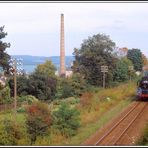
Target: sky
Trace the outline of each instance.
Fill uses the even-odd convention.
[[[110,39],[114,41],[117,47],[127,47],[128,49],[135,48],[141,49],[142,52],[148,57],[148,3],[123,3],[119,2],[113,3],[106,3],[108,2],[100,3],[101,2],[95,3],[75,3],[70,2],[64,3],[39,3],[35,2],[29,3],[21,3],[23,2],[15,3],[0,3],[0,26],[5,26],[4,31],[8,33],[6,37],[3,41],[11,43],[11,47],[6,50],[8,54],[13,55],[23,55],[46,56],[60,56],[60,16],[62,12],[64,15],[65,43],[65,55],[72,55],[74,48],[80,48],[83,40],[87,39],[92,36],[99,33],[103,33],[110,36]]]

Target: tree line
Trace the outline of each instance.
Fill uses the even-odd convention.
[[[121,82],[129,81],[129,75],[132,75],[133,78],[136,77],[135,72],[138,71],[142,72],[142,67],[148,63],[147,59],[140,49],[135,48],[129,49],[125,47],[123,48],[118,48],[115,42],[111,40],[110,36],[105,34],[100,34],[100,33],[86,39],[82,43],[80,48],[74,48],[73,54],[75,58],[72,68],[73,74],[70,78],[60,78],[55,75],[56,68],[51,61],[47,61],[44,63],[37,66],[33,73],[28,76],[24,74],[23,76],[18,76],[17,81],[17,91],[19,96],[32,95],[41,100],[47,101],[51,101],[56,98],[60,99],[69,97],[74,96],[80,96],[84,92],[92,90],[97,87],[102,87],[102,78],[101,65],[107,65],[109,70],[106,75],[106,86],[111,87]],[[6,43],[1,40],[6,37],[7,33],[4,32],[4,26],[0,28],[0,66],[2,70],[8,78],[7,86],[10,90],[11,96],[13,96],[14,85],[12,76],[10,76],[9,71],[10,66],[9,65],[10,55],[7,54],[5,50],[10,47],[10,43]],[[129,66],[133,66],[133,70],[132,73],[129,69]],[[0,89],[3,90],[3,88]]]

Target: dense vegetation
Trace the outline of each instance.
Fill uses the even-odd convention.
[[[137,145],[141,145],[144,146],[148,145],[148,124],[147,124],[143,132],[143,136],[138,140]]]
[[[134,97],[135,91],[135,82],[137,77],[135,71],[141,71],[143,65],[147,62],[143,53],[138,49],[129,50],[126,48],[116,48],[116,44],[112,41],[108,35],[102,34],[97,34],[83,41],[80,49],[74,49],[75,60],[72,69],[74,74],[70,77],[59,77],[55,75],[56,69],[52,62],[47,60],[45,63],[38,65],[34,72],[28,75],[17,76],[17,103],[18,101],[17,115],[19,118],[9,120],[5,118],[1,118],[0,131],[1,134],[0,139],[1,145],[45,145],[66,143],[70,143],[73,137],[81,137],[76,144],[86,139],[88,135],[81,136],[81,131],[89,124],[97,122],[103,113],[107,112],[110,108],[115,106],[126,99],[129,101]],[[7,76],[7,81],[5,86],[0,85],[0,104],[4,105],[13,103],[14,89],[14,81],[13,76]],[[106,74],[106,89],[102,89],[102,75],[101,68],[102,64],[108,66],[109,70]],[[2,56],[2,62],[3,60],[7,63],[5,65],[4,62],[0,63],[3,69],[7,71],[9,66],[7,52],[6,55]],[[0,42],[0,49],[2,54],[8,45]],[[3,32],[3,26],[0,33],[0,39],[5,37],[6,33]],[[5,107],[6,112],[3,112],[7,115],[13,112]],[[129,66],[133,66],[134,70],[129,70]],[[132,79],[131,83],[128,83],[130,75]]]
[[[113,80],[113,72],[115,68],[116,59],[113,55],[112,53],[115,47],[115,43],[107,36],[103,34],[98,34],[91,37],[90,37],[82,43],[81,48],[79,49],[74,49],[75,61],[74,60],[73,70],[76,74],[77,72],[81,74],[87,82],[89,84],[96,86],[102,86],[102,79],[101,66],[104,65],[108,66],[109,67],[109,71],[107,74],[106,82],[109,84],[109,82]]]
[[[143,64],[142,54],[140,50],[141,49],[129,49],[127,53],[127,58],[131,60],[133,64],[135,70],[138,71],[142,71],[142,66],[143,68],[144,62]]]
[[[4,26],[2,27],[0,27],[0,66],[1,70],[5,72],[5,73],[9,73],[9,68],[10,68],[9,64],[8,60],[9,62],[10,56],[5,52],[6,48],[9,48],[10,47],[10,43],[3,42],[2,39],[6,37],[7,35],[6,31],[5,33],[4,30]]]

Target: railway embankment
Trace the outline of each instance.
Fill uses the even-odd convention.
[[[131,104],[125,109],[115,118],[110,122],[104,126],[93,135],[84,142],[83,145],[104,145],[108,146],[123,145],[135,145],[137,140],[142,136],[142,132],[147,122],[148,118],[147,112],[148,108],[148,105],[146,101],[136,101]]]

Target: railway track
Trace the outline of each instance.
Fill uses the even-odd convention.
[[[121,140],[122,142],[122,137],[127,133],[128,129],[132,128],[133,123],[135,122],[137,118],[139,118],[142,113],[145,109],[147,105],[147,103],[145,102],[136,102],[134,106],[115,124],[98,140],[97,141],[94,145],[120,145]]]

